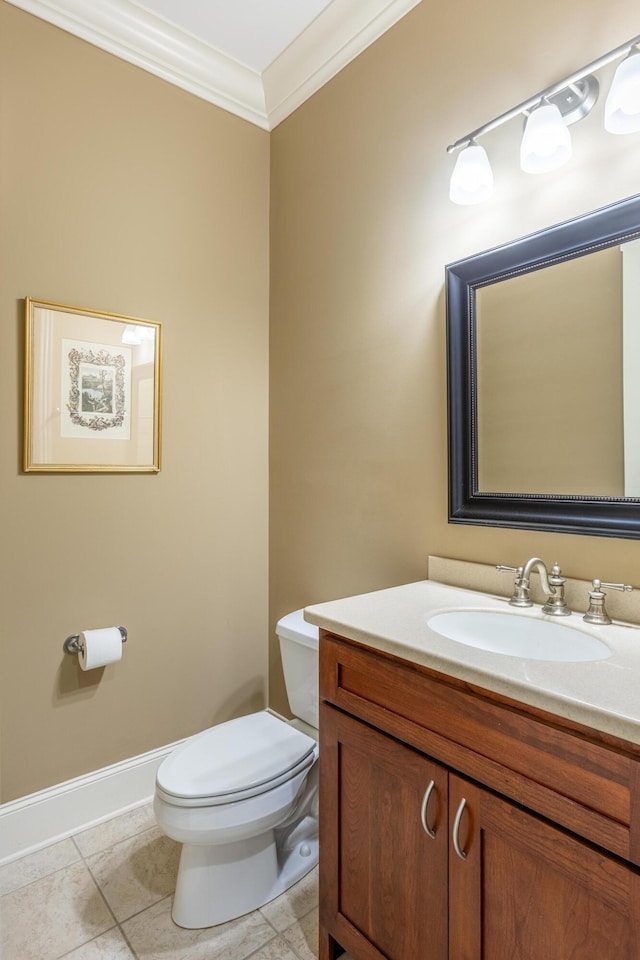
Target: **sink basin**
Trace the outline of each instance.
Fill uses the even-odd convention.
[[[550,661],[578,662],[605,659],[611,655],[611,651],[605,643],[592,635],[564,624],[505,612],[464,610],[438,613],[429,619],[428,626],[435,632],[448,639],[490,652],[521,658]]]

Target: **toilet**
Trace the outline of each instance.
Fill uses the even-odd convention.
[[[276,626],[290,708],[296,719],[289,722],[266,710],[224,722],[186,740],[164,760],[157,771],[154,810],[158,826],[167,836],[183,844],[172,911],[174,922],[184,928],[201,928],[219,924],[247,913],[275,898],[310,871],[318,861],[317,793],[318,787],[318,629],[304,621],[302,609],[283,617]]]

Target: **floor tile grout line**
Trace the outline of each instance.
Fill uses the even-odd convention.
[[[129,949],[134,960],[138,960],[139,955],[133,946],[123,928],[120,924],[119,926],[120,932],[128,948]]]
[[[111,850],[120,843],[133,840],[134,838],[154,829],[154,825],[136,831],[90,853],[84,853],[76,839],[83,831],[71,836],[71,838],[82,860],[90,873],[99,891],[101,896],[114,920],[115,924],[134,960],[138,960],[138,955],[124,929],[124,924],[134,917],[139,915],[158,903],[167,898],[163,898],[135,913],[121,921],[117,918],[106,897],[88,862],[88,859],[102,854]],[[120,818],[114,817],[109,823]],[[123,817],[128,815],[122,813]]]
[[[112,850],[117,846],[131,841],[144,834],[158,829],[155,824],[141,830],[121,838],[101,848],[89,853],[83,853],[75,838],[76,834],[70,838],[73,840],[82,857],[85,861],[89,858],[99,856]]]
[[[258,908],[258,911],[266,922],[275,930],[276,934],[281,936],[293,927],[300,923],[314,912],[318,911],[319,905],[315,905],[300,916],[293,919],[287,926],[282,929],[278,929],[272,921],[262,913],[262,909]]]
[[[34,884],[47,879],[69,868],[76,865],[82,861],[82,856],[66,864],[25,883],[11,890],[4,894],[0,894],[0,900],[26,889]]]
[[[74,835],[72,835],[70,839],[73,843],[77,851],[80,858],[81,859],[86,862],[84,855],[78,844]]]
[[[120,922],[116,916],[103,891],[100,884],[94,874],[86,860],[83,857],[83,862],[93,881],[100,896],[107,908],[114,921],[114,925],[119,926]]]
[[[118,920],[88,862],[88,859],[75,841],[75,836],[70,837],[79,853],[80,860],[86,868],[110,914],[114,921],[114,925],[82,944],[78,945],[71,950],[55,959],[62,960],[74,951],[87,944],[92,942],[107,933],[114,929],[118,930],[131,953],[134,960],[137,960],[138,955],[131,944],[124,930],[122,925],[128,918],[123,921]],[[105,851],[112,848],[108,846]],[[97,854],[91,854],[88,856],[94,856]],[[144,910],[138,912],[144,912]]]
[[[103,891],[100,883],[94,874],[88,860],[103,853],[110,851],[121,843],[129,841],[155,828],[150,827],[115,842],[111,845],[93,853],[84,855],[76,843],[76,848],[79,850],[81,859],[88,870],[114,920],[116,925],[122,934],[130,950],[137,956],[127,937],[123,927],[125,923],[166,899],[174,895],[172,894],[160,898],[153,903],[146,906],[121,920],[118,919],[106,896]]]
[[[280,932],[264,913],[263,913],[261,908],[258,908],[256,912],[260,914],[260,915],[270,927],[274,930],[276,935],[280,935]]]
[[[278,933],[276,933],[253,951],[245,956],[242,960],[249,960],[257,955],[276,939]]]
[[[162,897],[155,901],[121,920],[119,920],[104,893],[98,881],[94,875],[89,865],[85,860],[85,864],[101,896],[114,920],[114,925],[118,927],[127,940],[123,927],[124,924],[162,902],[173,897],[173,894]]]
[[[309,916],[320,909],[318,905],[310,910],[287,927],[282,933],[282,937],[290,950],[298,960],[305,960],[294,946],[284,935],[287,931],[291,930],[294,926],[299,925]]]
[[[117,921],[121,926],[128,923],[135,918],[139,917],[140,915],[153,908],[157,908],[159,904],[173,897],[173,892],[159,899],[135,912],[121,921]]]
[[[319,904],[317,904],[301,916],[296,918],[286,927],[282,930],[278,930],[268,917],[262,912],[262,908],[258,908],[255,912],[259,913],[262,917],[275,932],[275,937],[273,937],[246,958],[244,960],[250,960],[270,943],[278,937],[285,943],[291,953],[299,960],[305,960],[290,942],[285,938],[285,933],[296,926],[313,913],[319,911]]]
[[[73,954],[77,950],[82,948],[95,941],[107,933],[108,933],[117,928],[117,923],[115,925],[100,933],[86,941],[73,947],[64,953],[57,956],[54,960],[63,960]]]
[[[121,920],[117,918],[106,897],[102,890],[99,882],[95,876],[88,861],[93,858],[109,852],[122,843],[129,842],[142,835],[156,829],[155,823],[119,839],[108,845],[90,853],[83,853],[79,846],[75,841],[76,836],[72,837],[82,859],[93,878],[110,912],[114,918],[116,925],[133,957],[137,960],[138,956],[126,933],[124,927],[126,923],[167,899],[171,898],[173,894],[162,897]]]
[[[82,828],[69,836],[74,842],[76,847],[83,857],[90,857],[104,852],[110,849],[118,843],[131,839],[155,827],[155,817],[154,823],[141,829],[137,829],[123,837],[93,851],[85,854],[77,840],[82,835],[97,831],[109,824],[128,818],[132,812],[137,812],[144,809],[145,804],[132,811],[119,814],[93,826]]]

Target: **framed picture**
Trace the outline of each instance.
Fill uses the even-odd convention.
[[[23,467],[25,472],[131,472],[154,473],[160,470],[161,360],[161,324],[156,322],[25,298],[25,390]]]

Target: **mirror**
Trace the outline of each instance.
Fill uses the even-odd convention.
[[[634,197],[446,267],[449,425],[449,521],[634,538],[640,538],[640,197]]]

